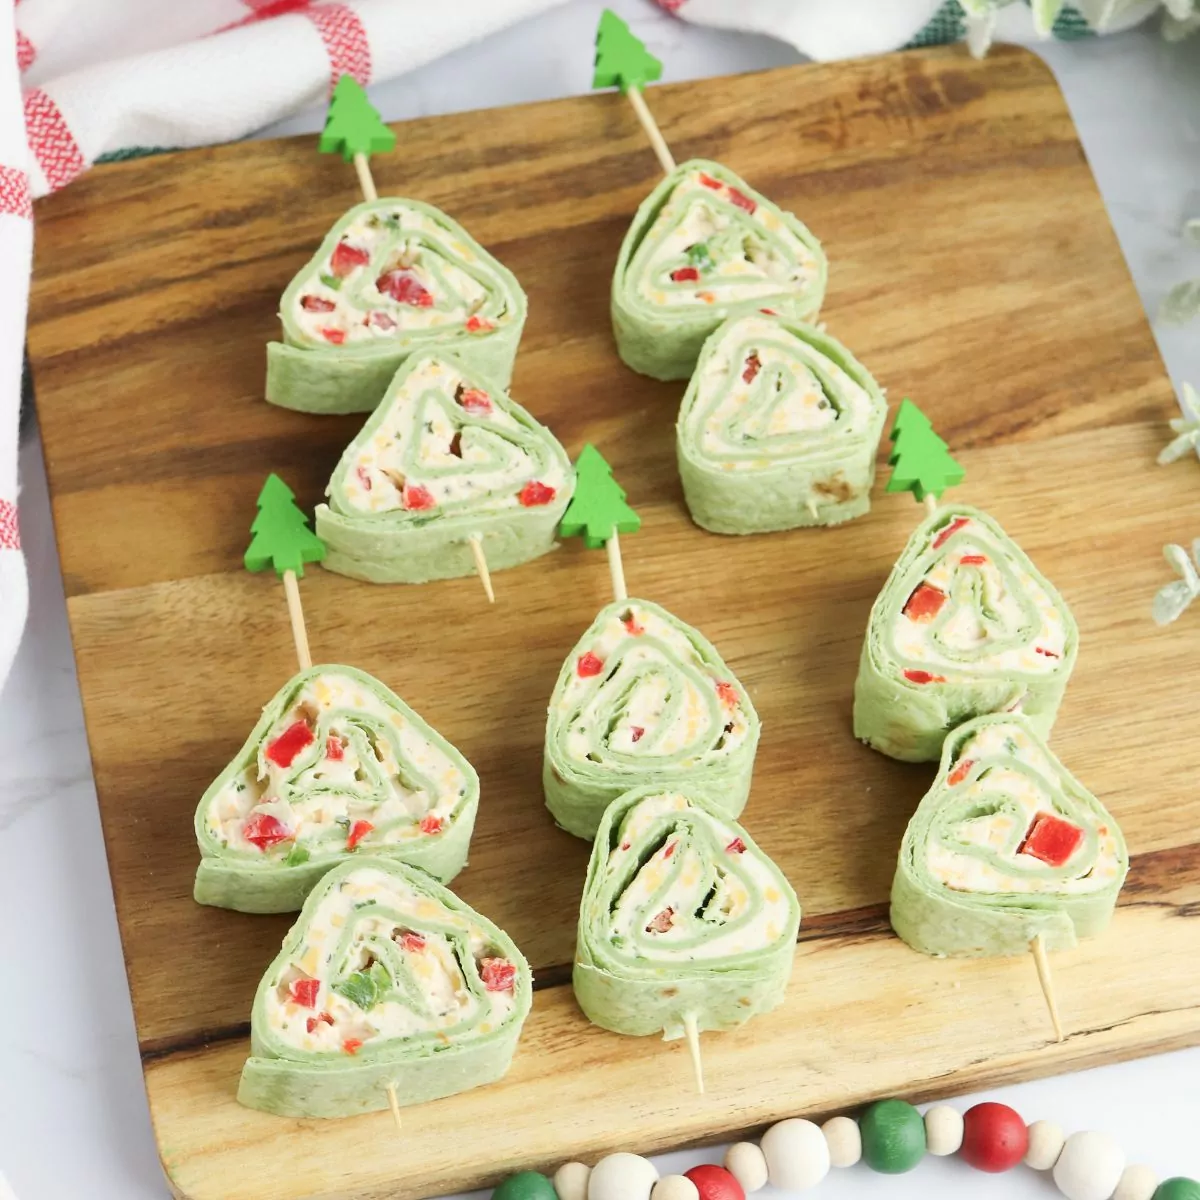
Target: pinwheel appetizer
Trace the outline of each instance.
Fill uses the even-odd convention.
[[[736,817],[746,804],[761,724],[744,688],[721,659],[714,647],[699,633],[658,606],[642,600],[628,599],[612,603],[601,611],[564,664],[551,699],[547,722],[543,776],[546,804],[558,824],[576,837],[593,838],[608,804],[631,787],[644,785],[704,787],[727,816]]]
[[[558,524],[575,484],[569,458],[554,436],[492,381],[454,357],[442,353],[413,356],[397,374],[381,404],[343,454],[327,488],[329,503],[316,508],[316,531],[328,549],[323,566],[341,574],[377,583],[416,583],[471,574],[476,569],[470,539],[478,538],[491,571],[525,562],[553,549]]]
[[[477,774],[464,757],[378,680],[349,666],[319,665],[299,673],[278,690],[239,753],[205,792],[195,813],[195,828],[201,856],[193,894],[199,903],[257,913],[294,911],[326,871],[349,858],[378,855],[418,866],[440,881],[450,881],[465,865],[480,795]]]
[[[614,1032],[640,1036],[662,1032],[666,1040],[682,1037],[690,1020],[698,1031],[731,1029],[781,1004],[790,975],[800,920],[800,904],[784,875],[715,799],[688,784],[679,791],[643,787],[619,797],[604,813],[591,856],[581,907],[573,985],[578,1002],[590,1021]]]
[[[311,413],[367,412],[376,408],[397,369],[415,352],[452,348],[460,358],[507,387],[526,315],[526,298],[514,276],[443,212],[412,199],[384,198],[356,205],[337,222],[315,255],[286,288],[280,306],[284,342],[268,344],[266,400],[283,407]]]
[[[1102,804],[1075,780],[1039,737],[1032,722],[1016,714],[979,717],[956,729],[945,740],[938,776],[910,822],[902,844],[891,897],[891,922],[897,934],[915,949],[927,954],[962,956],[1018,955],[1026,952],[1039,934],[1048,950],[1071,948],[1079,938],[1096,935],[1108,925],[1129,864],[1121,830]]]
[[[678,165],[640,205],[620,250],[612,285],[612,318],[619,355],[634,371],[663,380],[688,378],[706,340],[733,312],[765,310],[801,320],[814,319],[823,300],[828,266],[819,242],[801,222],[753,190],[732,171],[714,162],[695,160]]]
[[[916,528],[872,608],[855,686],[854,733],[878,751],[904,761],[937,760],[947,732],[972,717],[993,712],[1021,712],[1042,737],[1049,734],[1077,655],[1078,629],[1063,599],[994,520],[981,511],[961,505],[941,506]]]
[[[806,526],[836,524],[864,514],[869,508],[877,448],[888,408],[882,392],[867,370],[838,342],[798,320],[754,312],[729,319],[707,340],[682,403],[677,426],[677,457],[687,505],[697,525],[720,534],[749,534]]]
[[[421,1103],[493,1082],[507,1072],[531,1004],[532,979],[528,964],[508,935],[421,871],[391,860],[347,862],[329,872],[312,892],[256,992],[251,1019],[251,1054],[243,1069],[237,1100],[243,1105],[288,1117],[334,1118],[388,1108],[392,1091],[399,1106]]]

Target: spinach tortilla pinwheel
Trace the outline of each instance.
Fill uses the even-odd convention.
[[[677,458],[687,505],[696,524],[716,533],[747,534],[842,522],[868,512],[878,443],[886,416],[886,400],[873,378],[842,345],[809,324],[755,312],[731,318],[707,340],[683,400],[677,424]]]
[[[366,673],[347,666],[319,665],[297,674],[276,693],[241,750],[206,791],[196,810],[195,828],[201,856],[193,894],[199,903],[257,913],[294,911],[325,872],[349,858],[379,855],[418,866],[443,883],[453,878],[465,865],[479,800],[479,778],[464,757],[384,685]]]
[[[745,690],[704,636],[660,607],[642,600],[626,599],[603,608],[564,664],[549,705],[542,780],[547,806],[559,825],[577,837],[593,838],[607,804],[629,789],[642,784],[703,786],[732,818],[746,806],[761,723]]]
[[[611,311],[618,352],[627,365],[640,373],[668,381],[690,376],[705,341],[733,312],[767,310],[803,320],[813,320],[820,308],[826,287],[827,263],[819,242],[801,222],[755,191],[729,169],[714,162],[695,160],[683,163],[664,179],[640,206],[621,246],[612,284]]]
[[[679,792],[642,787],[619,798],[606,810],[593,847],[581,907],[573,985],[580,1006],[591,1022],[618,1033],[640,1036],[661,1032],[667,1040],[683,1037],[689,1019],[698,1031],[730,1029],[782,1003],[795,953],[801,906],[784,875],[721,806],[689,785]]]
[[[459,357],[507,386],[526,316],[526,298],[514,276],[450,218],[432,206],[408,199],[385,198],[356,205],[338,221],[318,250],[283,293],[280,310],[284,341],[268,345],[266,399],[275,405],[311,413],[369,412],[377,406],[397,369],[416,351],[452,348]]]
[[[1042,736],[1049,734],[1076,658],[1079,632],[1065,601],[993,519],[981,511],[961,505],[942,506],[917,527],[872,607],[855,687],[854,733],[878,751],[904,761],[936,761],[947,732],[970,718],[992,712],[1022,712]]]
[[[911,820],[903,840],[891,898],[891,922],[897,934],[912,947],[926,954],[962,956],[1016,955],[1027,951],[1039,934],[1048,950],[1071,948],[1078,938],[1098,934],[1108,924],[1129,864],[1120,828],[1098,800],[1080,785],[1040,739],[1032,723],[1019,715],[996,714],[978,718],[954,730],[945,741],[938,777]]]
[[[508,935],[420,870],[382,858],[343,863],[325,876],[310,895],[256,993],[251,1016],[251,1054],[243,1069],[237,1100],[245,1106],[289,1117],[336,1118],[388,1108],[390,1088],[400,1106],[422,1103],[495,1081],[507,1072],[532,1001],[530,967]]]
[[[381,404],[343,454],[327,488],[329,503],[316,508],[316,533],[326,545],[325,569],[376,583],[417,583],[472,574],[476,570],[470,542],[477,537],[491,571],[518,565],[553,549],[558,525],[574,488],[574,473],[565,451],[552,434],[492,381],[454,357],[443,353],[412,356],[397,374]]]

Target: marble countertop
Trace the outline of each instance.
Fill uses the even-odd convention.
[[[161,1200],[167,1193],[151,1135],[82,719],[39,445],[33,432],[22,445],[22,533],[29,565],[31,598],[27,634],[0,701],[0,909],[0,981],[8,998],[0,1033],[0,1165],[21,1200]],[[1040,46],[1063,87],[1144,305],[1152,316],[1171,284],[1200,275],[1200,249],[1185,247],[1178,234],[1185,216],[1200,216],[1200,38],[1173,47],[1141,31],[1098,41]],[[1069,1129],[1090,1128],[1113,1132],[1133,1157],[1165,1175],[1200,1175],[1200,1051],[1196,1049],[995,1091],[1028,1118],[1053,1117]],[[588,44],[601,5],[593,0],[575,0],[485,42],[465,49],[391,84],[371,89],[388,120],[585,92],[589,84],[586,59],[559,49]],[[689,27],[637,0],[619,0],[614,6],[667,63],[667,79],[726,74],[797,61],[793,49],[768,39]],[[1050,1183],[1030,1173],[1001,1177],[978,1176],[956,1161],[929,1160],[916,1175],[885,1182],[863,1169],[838,1174],[818,1190],[828,1200],[872,1196],[940,1200],[963,1195],[1013,1198],[1058,1195]],[[1200,324],[1173,330],[1154,325],[1172,379],[1200,382]],[[716,1151],[664,1156],[664,1171],[720,1158]],[[1180,542],[1200,535],[1200,505],[1181,516]],[[266,133],[314,130],[322,118],[314,111]]]

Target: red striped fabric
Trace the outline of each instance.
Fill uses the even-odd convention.
[[[86,165],[82,154],[61,112],[48,94],[39,88],[26,92],[24,108],[28,141],[52,191],[61,188],[83,172]]]
[[[0,166],[0,213],[7,213],[27,218],[32,217],[32,208],[30,188],[27,174],[15,168]]]
[[[331,71],[331,88],[343,74],[349,74],[364,87],[370,80],[372,66],[370,48],[365,29],[358,15],[348,5],[330,4],[304,9],[302,14],[309,18],[317,28],[329,56]]]
[[[17,509],[16,505],[0,498],[0,549],[6,549],[19,550],[21,545]]]

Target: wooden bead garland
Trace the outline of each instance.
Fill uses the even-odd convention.
[[[923,1116],[912,1106],[898,1099],[872,1103],[858,1119],[839,1115],[819,1126],[800,1118],[788,1118],[766,1129],[759,1145],[744,1141],[729,1146],[722,1168],[709,1163],[660,1179],[652,1162],[634,1154],[618,1153],[602,1158],[593,1170],[581,1162],[567,1162],[554,1173],[552,1189],[557,1200],[740,1200],[770,1184],[783,1191],[802,1192],[817,1187],[832,1167],[851,1167],[861,1160],[874,1170],[885,1175],[912,1170],[924,1155],[958,1154],[978,1171],[1008,1171],[1021,1162],[1035,1170],[1050,1173],[1064,1200],[1200,1200],[1200,1181],[1178,1176],[1159,1183],[1150,1167],[1128,1163],[1117,1141],[1102,1133],[1083,1131],[1066,1136],[1056,1123],[1040,1120],[1027,1125],[1013,1109],[999,1103],[980,1103],[961,1115],[948,1105],[934,1105]],[[550,1179],[528,1170],[510,1178],[493,1192],[493,1200],[552,1200]]]

